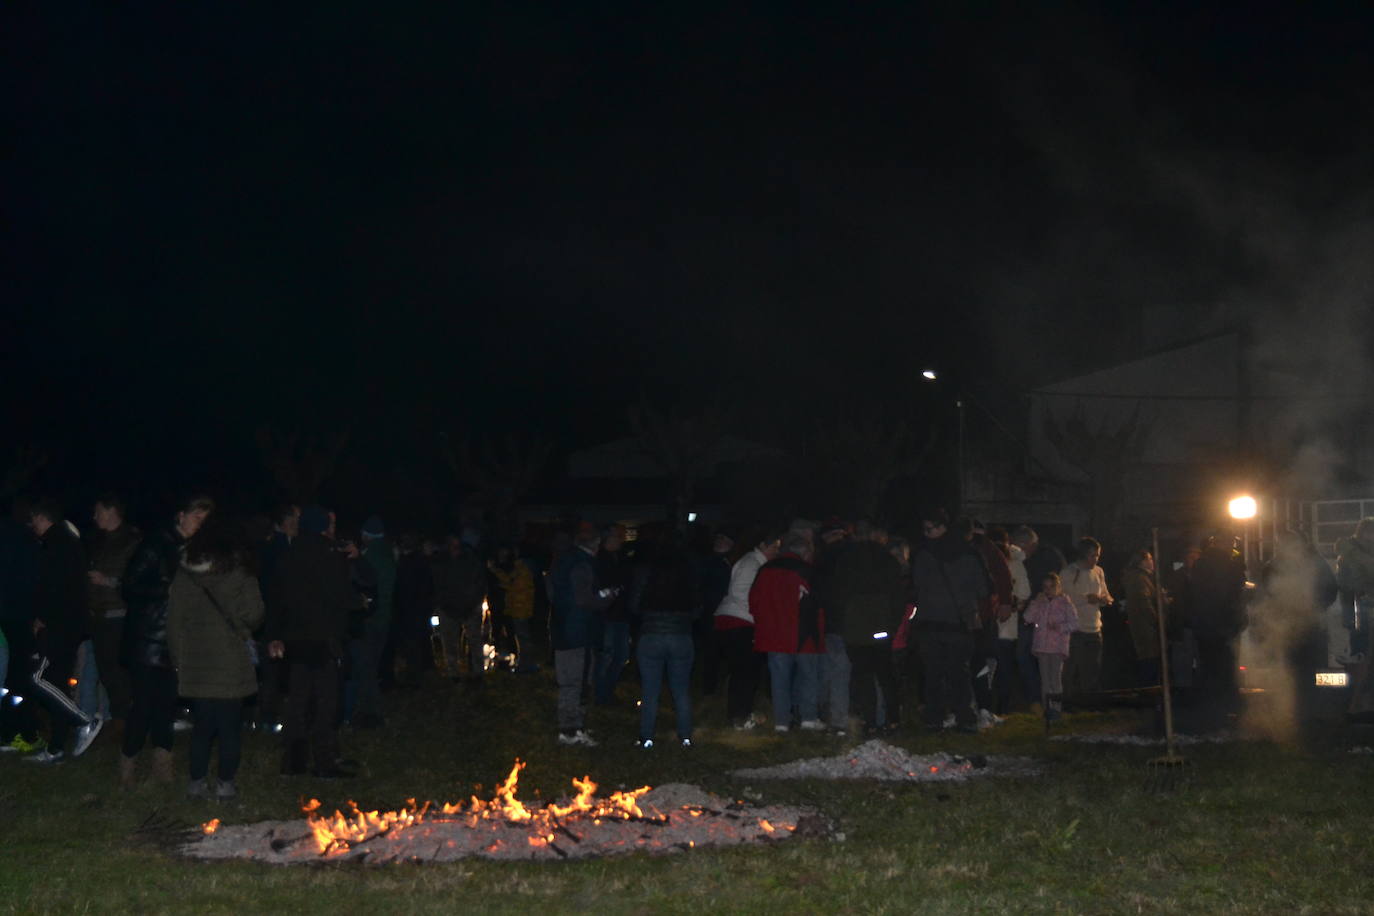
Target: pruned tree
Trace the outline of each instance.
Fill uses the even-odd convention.
[[[487,508],[499,542],[512,540],[519,535],[519,509],[546,469],[552,450],[552,442],[541,433],[524,440],[510,433],[497,442],[485,436],[475,445],[467,436],[455,444],[446,434],[440,434],[440,448],[445,461],[463,486],[470,487],[476,500]]]
[[[317,498],[320,487],[334,475],[339,456],[350,438],[350,430],[345,429],[319,435],[302,435],[299,431],[283,432],[262,426],[256,432],[256,440],[261,461],[271,475],[286,499],[299,504],[311,503]]]
[[[1048,409],[1043,414],[1043,428],[1046,437],[1066,462],[1084,473],[1090,484],[1091,500],[1090,515],[1093,531],[1100,536],[1113,536],[1122,525],[1126,472],[1153,429],[1153,421],[1144,416],[1142,403],[1138,401],[1129,416],[1119,418],[1104,413],[1094,421],[1089,419],[1081,399],[1067,418],[1060,422]]]
[[[858,417],[831,419],[818,419],[813,426],[808,451],[820,470],[833,480],[838,489],[836,495],[846,510],[858,517],[876,518],[882,516],[883,501],[891,484],[900,478],[916,474],[934,447],[938,435],[933,425],[920,435],[907,420],[888,421]]]
[[[669,516],[675,526],[683,528],[694,499],[696,484],[713,466],[713,457],[727,430],[727,421],[723,411],[708,409],[694,416],[684,416],[671,412],[662,412],[642,401],[628,409],[629,422],[641,450],[665,472],[670,482]]]

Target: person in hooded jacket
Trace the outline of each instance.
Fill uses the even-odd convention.
[[[210,497],[196,496],[183,503],[171,523],[149,534],[136,550],[123,577],[121,590],[127,607],[120,657],[130,672],[132,691],[131,704],[125,727],[120,764],[120,782],[126,789],[134,785],[137,758],[148,741],[153,742],[153,776],[160,782],[170,783],[174,779],[171,754],[178,683],[167,643],[168,592],[179,569],[186,542],[195,535],[215,507]]]
[[[925,680],[924,725],[931,730],[943,729],[947,713],[953,713],[958,730],[976,734],[978,730],[974,707],[970,666],[981,612],[993,587],[981,555],[958,533],[951,529],[947,513],[938,507],[922,514],[923,543],[912,558],[912,581],[917,607],[915,622]]]
[[[264,605],[257,581],[247,568],[246,539],[239,538],[224,524],[211,520],[188,544],[181,567],[169,590],[167,623],[168,649],[177,668],[180,695],[190,700],[193,719],[190,748],[188,796],[207,799],[212,794],[207,781],[212,743],[218,742],[217,780],[213,795],[225,801],[237,797],[235,779],[241,759],[243,700],[257,691],[257,677],[248,649],[254,630],[263,622]]]

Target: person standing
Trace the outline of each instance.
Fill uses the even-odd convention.
[[[1345,656],[1338,661],[1343,664],[1358,664],[1369,649],[1369,629],[1374,620],[1371,608],[1374,603],[1374,518],[1364,518],[1357,524],[1353,537],[1339,539],[1336,545],[1337,559],[1336,575],[1343,623],[1349,645],[1349,652],[1340,653]]]
[[[35,582],[42,548],[30,529],[30,504],[21,498],[15,498],[10,513],[0,518],[0,625],[8,645],[9,662],[4,680],[0,682],[0,753],[30,753],[42,749],[43,743],[37,733],[36,702],[24,702],[31,692],[29,659],[36,653],[33,609]]]
[[[276,733],[282,729],[282,698],[286,689],[287,667],[283,660],[271,658],[268,651],[266,635],[260,629],[257,634],[259,663],[258,667],[259,685],[256,714],[257,727],[265,732]],[[299,534],[301,507],[294,504],[281,504],[273,511],[271,532],[259,548],[257,570],[261,598],[266,602],[281,558]]]
[[[368,567],[375,585],[375,596],[360,632],[352,641],[353,657],[349,694],[352,704],[344,717],[360,728],[377,728],[382,726],[383,720],[379,680],[381,662],[391,629],[397,573],[396,555],[392,543],[386,536],[384,524],[377,515],[368,518],[361,531],[362,547],[360,561]]]
[[[265,632],[270,657],[285,659],[288,666],[288,694],[281,775],[302,775],[308,771],[321,778],[335,778],[354,775],[339,765],[337,732],[342,661],[347,643],[350,615],[362,611],[363,597],[353,584],[349,561],[357,557],[357,547],[334,542],[334,515],[321,506],[309,506],[302,512],[299,536],[282,557],[269,594]]]
[[[1038,660],[1043,693],[1041,698],[1048,721],[1056,721],[1062,716],[1062,672],[1065,659],[1071,657],[1071,638],[1078,625],[1078,615],[1072,604],[1063,594],[1060,577],[1055,573],[1048,573],[1042,582],[1040,592],[1030,603],[1026,610],[1025,619],[1034,629],[1032,651]]]
[[[119,660],[126,615],[126,603],[120,590],[122,577],[140,541],[140,532],[125,521],[126,509],[124,501],[114,494],[106,494],[96,501],[93,514],[97,531],[91,543],[89,578],[90,629],[99,681],[107,691],[111,718],[123,719],[127,716],[131,693],[129,674]]]
[[[1244,560],[1234,546],[1212,539],[1202,552],[1193,569],[1189,610],[1191,627],[1197,646],[1199,712],[1201,729],[1222,728],[1239,709],[1239,687],[1237,675],[1237,641],[1249,622],[1245,602],[1248,582]]]
[[[925,681],[924,727],[932,731],[944,728],[946,715],[952,714],[959,731],[976,734],[978,730],[974,707],[970,666],[980,611],[991,593],[991,582],[981,557],[962,536],[950,529],[947,512],[939,507],[923,513],[922,528],[925,540],[912,558],[912,582],[917,610],[915,621]]]
[[[534,660],[536,656],[532,640],[532,620],[534,612],[535,592],[533,572],[525,559],[517,556],[514,548],[507,546],[498,550],[497,557],[489,563],[489,569],[503,595],[505,616],[509,622],[516,658],[515,673],[521,674],[538,672],[541,668]]]
[[[481,683],[485,661],[482,627],[482,605],[486,590],[486,571],[475,549],[476,533],[465,531],[462,538],[450,534],[445,541],[446,553],[432,565],[432,575],[440,619],[440,632],[450,677],[461,681],[460,665],[464,632],[466,636],[467,676],[470,684],[477,685]]]
[[[1041,542],[1038,533],[1031,527],[1022,525],[1011,534],[1012,545],[1019,547],[1024,555],[1024,566],[1029,592],[1032,587],[1036,588],[1051,573],[1059,574],[1066,564],[1062,554],[1054,545]],[[1032,651],[1034,628],[1024,622],[1023,615],[1018,614],[1017,653],[1017,662],[1021,675],[1023,691],[1028,702],[1037,702],[1041,694],[1039,679],[1039,663]]]
[[[627,604],[640,619],[637,658],[642,687],[638,747],[647,749],[653,746],[660,695],[665,677],[673,700],[677,737],[682,747],[691,747],[693,732],[690,686],[694,652],[692,626],[699,613],[700,597],[698,571],[691,557],[673,535],[655,553],[647,569],[642,588]]]
[[[714,534],[709,554],[699,558],[699,586],[702,598],[700,613],[693,626],[694,656],[699,662],[703,696],[713,696],[718,686],[721,660],[721,651],[714,632],[714,613],[728,592],[732,567],[730,556],[735,547],[735,541],[728,532],[721,530]]]
[[[751,730],[760,724],[753,711],[761,659],[754,649],[755,621],[749,607],[749,595],[760,569],[777,557],[781,547],[781,536],[769,533],[759,539],[754,547],[732,566],[728,591],[714,612],[714,631],[724,657],[729,683],[727,693],[727,717],[736,730]]]
[[[167,630],[169,651],[178,671],[179,693],[191,702],[193,721],[190,744],[188,796],[207,799],[212,793],[207,781],[212,744],[218,741],[218,765],[214,797],[223,801],[237,797],[236,776],[241,760],[243,699],[257,691],[257,677],[248,649],[254,631],[263,621],[264,605],[258,584],[246,568],[246,548],[225,525],[210,521],[188,545],[180,570],[169,589]]]
[[[557,684],[557,721],[560,744],[590,746],[598,744],[585,727],[587,689],[593,674],[593,651],[601,642],[600,626],[604,609],[618,597],[618,592],[598,584],[595,560],[602,536],[594,525],[584,521],[577,530],[573,547],[559,555],[551,574],[553,601],[550,628]]]
[[[177,681],[167,642],[167,611],[170,586],[178,571],[187,541],[196,534],[214,508],[214,501],[205,496],[194,497],[184,502],[171,523],[155,531],[138,546],[123,577],[122,593],[128,605],[120,659],[131,669],[132,701],[124,732],[120,765],[120,784],[129,789],[135,784],[137,759],[147,741],[153,744],[152,767],[155,780],[169,784],[174,778],[172,763],[173,724],[177,697]]]
[[[1127,622],[1135,652],[1138,684],[1142,687],[1160,686],[1162,680],[1160,635],[1155,580],[1155,560],[1150,550],[1140,549],[1133,553],[1121,575],[1120,583],[1123,591]]]
[[[824,651],[824,616],[812,586],[812,541],[797,532],[789,532],[778,557],[761,567],[749,593],[749,610],[754,622],[754,652],[766,653],[772,693],[775,732],[790,731],[794,708],[803,730],[823,730],[825,726],[819,717],[819,689],[820,667]]]
[[[900,723],[900,705],[894,670],[892,643],[905,611],[906,595],[900,567],[886,546],[887,531],[863,519],[856,524],[853,539],[838,552],[832,565],[826,595],[827,660],[834,658],[830,642],[838,635],[850,664],[852,683],[844,693],[845,704],[853,696],[867,735],[876,734],[879,728],[878,709],[883,709],[883,727],[892,732]],[[837,634],[829,619],[833,607],[844,625]],[[837,720],[833,704],[831,726],[846,731],[848,720]],[[832,705],[837,693],[832,688]]]
[[[1093,538],[1085,537],[1078,542],[1077,559],[1065,569],[1061,577],[1064,593],[1073,605],[1079,617],[1078,627],[1072,637],[1069,655],[1064,672],[1064,688],[1067,695],[1090,693],[1100,690],[1102,650],[1101,607],[1112,605],[1113,599],[1107,587],[1104,571],[1098,564],[1102,551],[1101,544]]]
[[[610,706],[614,700],[614,690],[629,659],[630,623],[626,590],[630,580],[629,565],[624,555],[626,532],[625,525],[613,524],[603,528],[601,547],[596,557],[597,580],[601,587],[616,590],[617,596],[602,611],[602,641],[596,656],[595,702],[599,706]]]
[[[82,712],[67,692],[68,683],[87,624],[87,559],[78,537],[66,523],[60,507],[52,500],[38,500],[30,511],[30,528],[41,544],[35,593],[33,629],[38,647],[38,663],[31,676],[34,693],[50,717],[50,735],[47,748],[24,759],[41,764],[55,764],[64,761],[69,730],[75,727],[77,732],[72,757],[84,753],[101,729],[103,719]]]
[[[418,687],[422,672],[433,665],[431,618],[435,615],[435,588],[429,558],[422,549],[420,538],[415,533],[404,533],[398,538],[399,555],[397,563],[393,633],[396,650],[404,665],[404,687]]]

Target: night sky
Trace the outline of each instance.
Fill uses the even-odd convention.
[[[567,448],[624,434],[626,404],[735,405],[765,434],[816,411],[907,410],[920,365],[946,366],[986,393],[1018,389],[1136,354],[1149,309],[1228,310],[1280,322],[1296,309],[1356,327],[1361,349],[1369,299],[1374,18],[1364,4],[1291,5],[1279,12],[1210,4],[946,4],[874,8],[740,4],[716,13],[704,4],[407,5],[334,3],[255,10],[232,4],[10,4],[3,13],[5,144],[5,439],[49,449],[48,486],[251,485],[255,427],[316,430],[351,424],[355,453],[377,463],[425,462],[437,434],[545,429]]]

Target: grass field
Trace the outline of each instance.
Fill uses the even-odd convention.
[[[743,734],[720,728],[721,709],[705,704],[696,748],[633,749],[633,707],[594,711],[590,723],[604,740],[598,749],[562,748],[554,741],[552,681],[547,673],[527,678],[497,673],[477,702],[449,683],[388,695],[392,715],[386,730],[344,734],[345,753],[363,763],[365,775],[343,783],[281,778],[275,738],[248,736],[239,802],[222,806],[183,799],[184,782],[123,793],[116,788],[116,742],[103,734],[86,756],[53,769],[33,767],[11,753],[0,757],[0,910],[20,912],[631,912],[1368,913],[1374,906],[1374,756],[1351,755],[1330,739],[1322,747],[1252,743],[1188,747],[1193,778],[1183,789],[1160,795],[1149,786],[1146,763],[1158,749],[1046,742],[1039,720],[1022,715],[979,737],[902,734],[894,742],[919,752],[1014,753],[1044,760],[1043,778],[925,785],[756,781],[748,786],[726,775],[729,770],[836,752],[845,742],[824,735]],[[673,781],[692,782],[732,798],[750,788],[768,802],[814,804],[837,821],[844,840],[792,840],[772,846],[548,864],[471,862],[456,865],[292,868],[183,860],[137,829],[150,818],[193,825],[217,816],[232,824],[295,816],[301,797],[319,796],[329,807],[353,798],[366,807],[393,807],[409,796],[451,801],[491,790],[518,756],[529,763],[521,778],[521,798],[562,795],[573,776],[589,774],[607,790]],[[1137,712],[1070,716],[1061,732],[1131,729]],[[178,736],[177,761],[184,768],[185,736]]]

